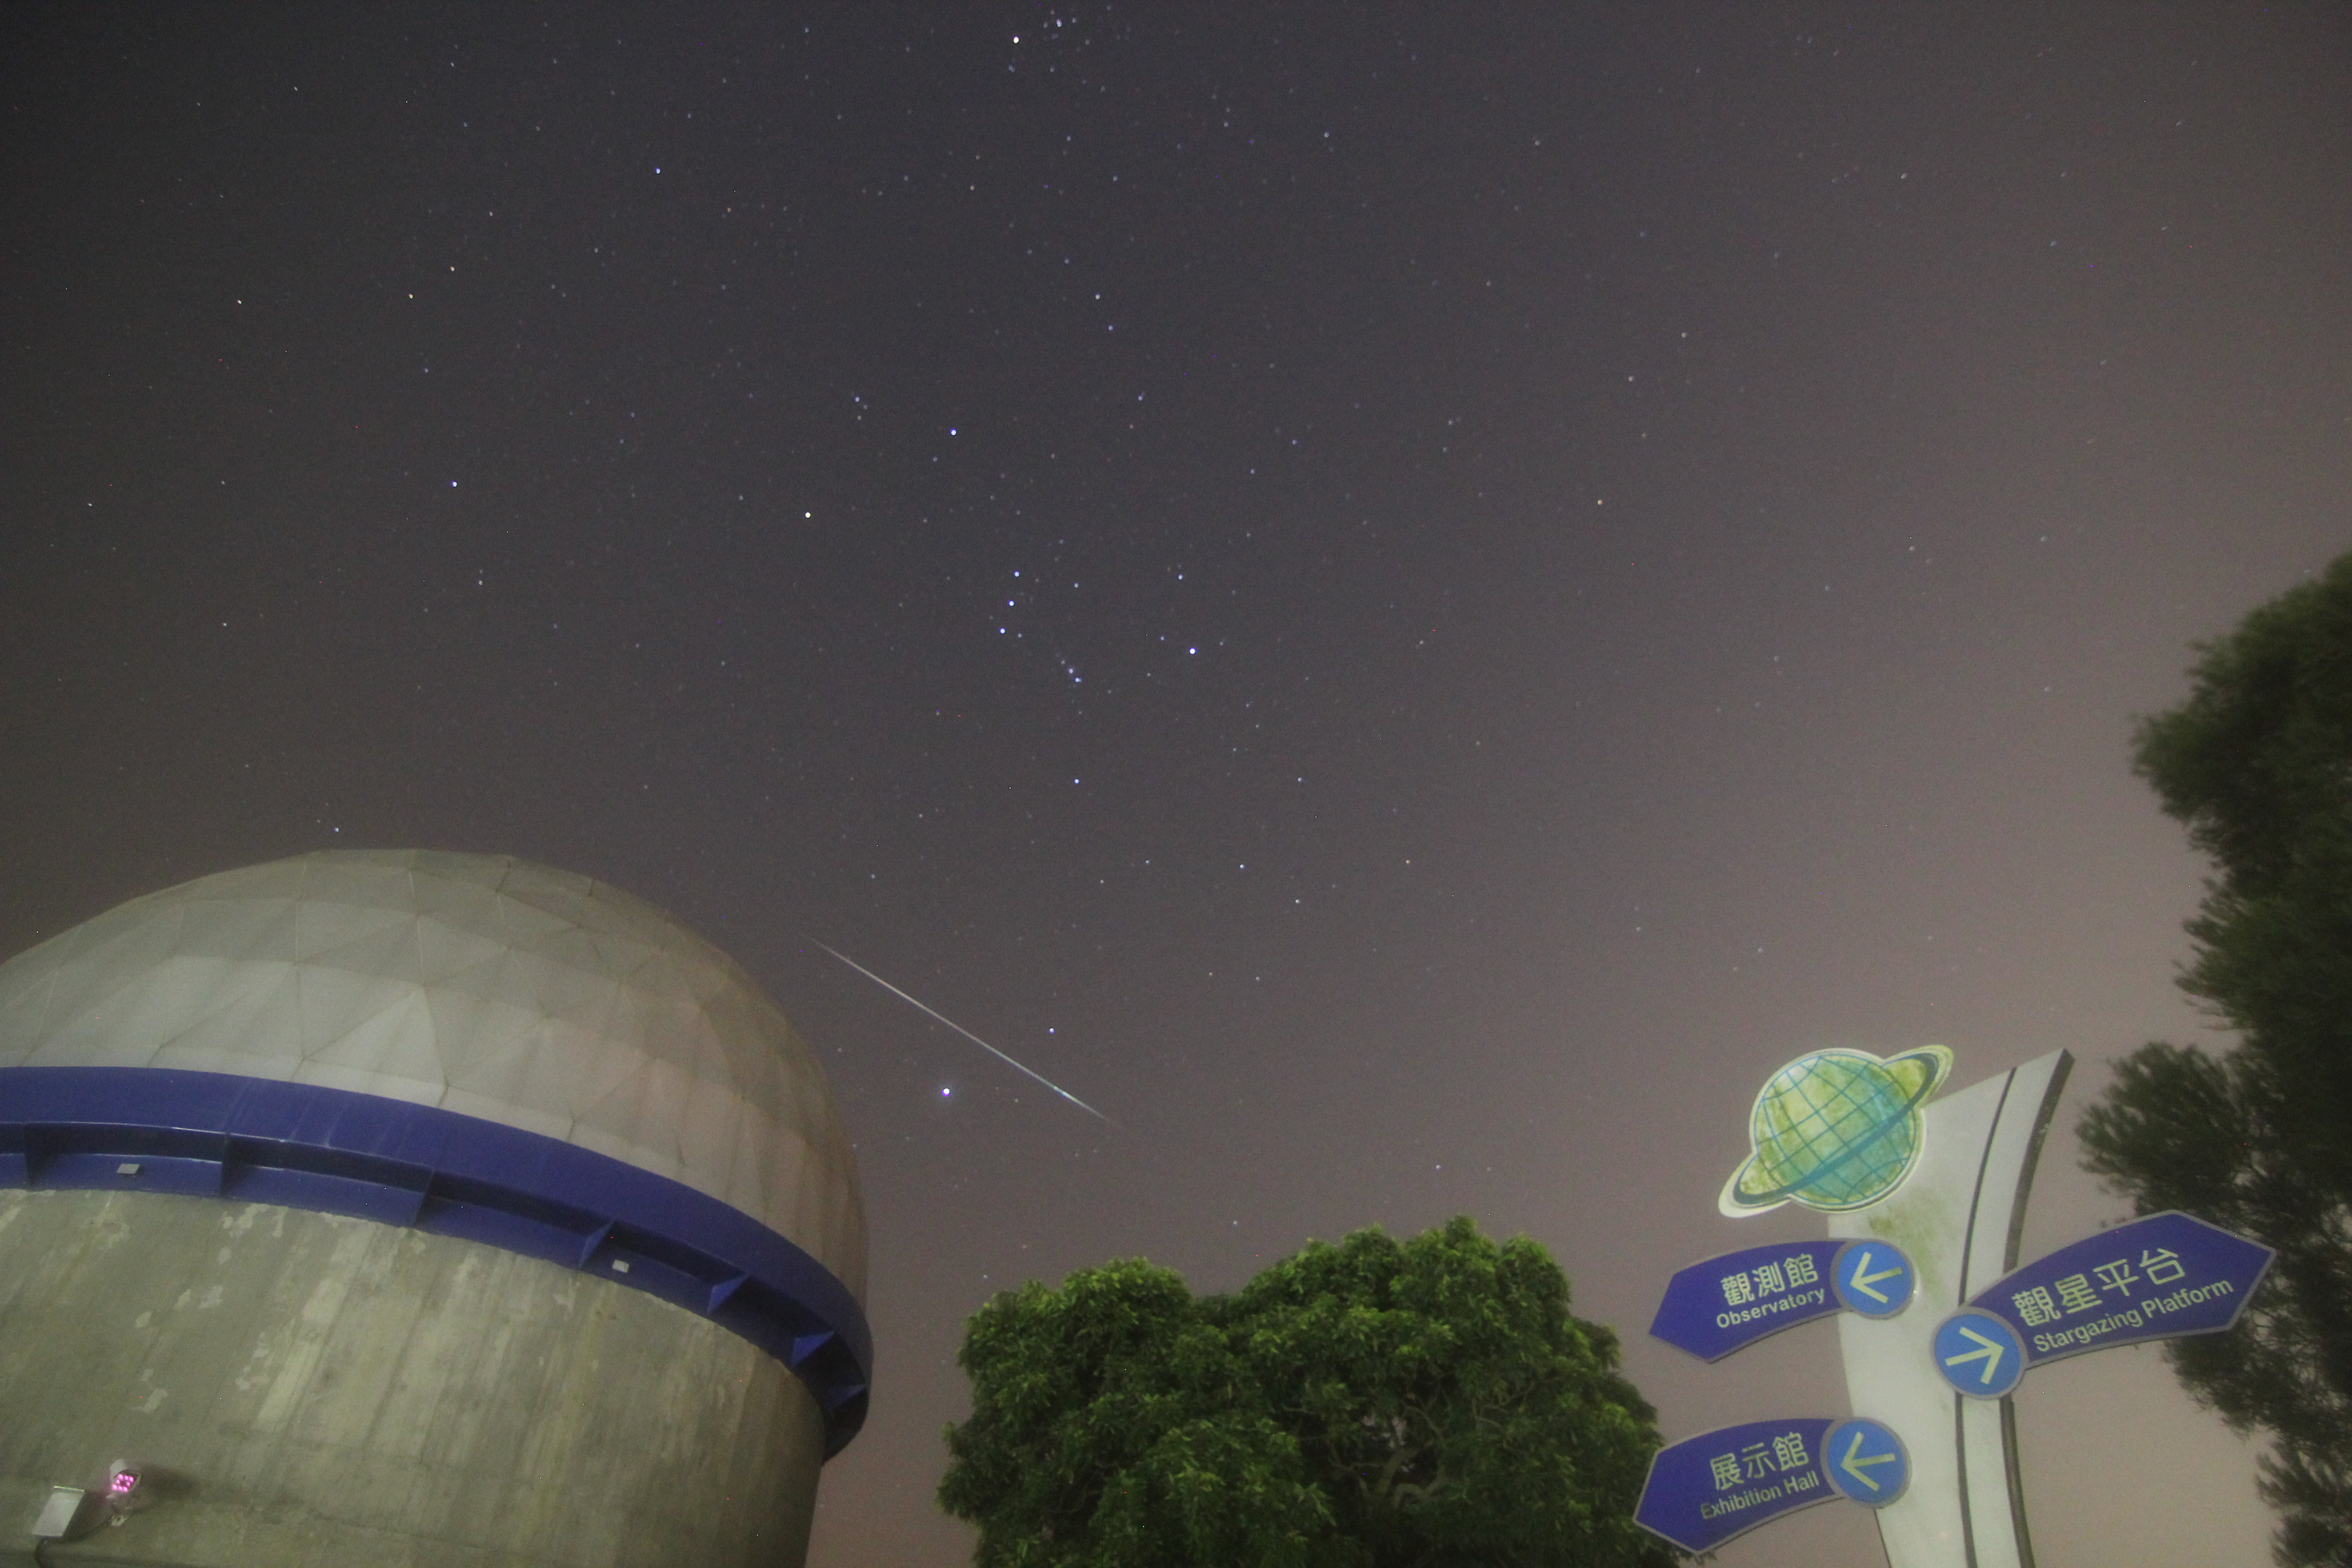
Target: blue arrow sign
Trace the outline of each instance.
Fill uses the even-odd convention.
[[[1718,1256],[1679,1270],[1670,1280],[1650,1329],[1652,1334],[1705,1361],[1717,1361],[1762,1338],[1839,1310],[1829,1283],[1832,1263],[1846,1244],[1833,1241],[1776,1243]]]
[[[1634,1517],[1638,1524],[1688,1552],[1702,1552],[1763,1523],[1837,1497],[1822,1468],[1823,1441],[1833,1423],[1822,1417],[1747,1423],[1717,1429],[1664,1447],[1654,1458]]]
[[[2022,1341],[2011,1324],[1986,1310],[1968,1307],[1948,1318],[1936,1331],[1932,1343],[1933,1359],[1944,1378],[1959,1393],[1974,1397],[1994,1399],[2007,1395],[2021,1378],[2026,1365]]]
[[[1892,1244],[1873,1239],[1848,1242],[1837,1254],[1831,1271],[1833,1289],[1839,1302],[1848,1309],[1874,1319],[1892,1318],[1909,1305],[1916,1286],[1916,1273],[1908,1258]]]
[[[2225,1331],[2235,1325],[2273,1259],[2273,1250],[2184,1214],[2167,1212],[2135,1221],[2058,1250],[2003,1278],[1970,1301],[1970,1307],[1995,1315],[2015,1331],[2027,1366],[2116,1345]]]
[[[1832,1427],[1823,1440],[1822,1464],[1832,1486],[1847,1499],[1872,1508],[1882,1508],[1897,1500],[1907,1488],[1910,1474],[1906,1449],[1892,1430],[1876,1421],[1856,1417]]]

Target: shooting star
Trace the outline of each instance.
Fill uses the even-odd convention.
[[[1066,1100],[1110,1125],[1118,1125],[1110,1118],[915,997],[828,945],[810,936],[809,941],[834,958],[963,1037]]]

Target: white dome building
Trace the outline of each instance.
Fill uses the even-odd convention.
[[[591,880],[493,856],[323,853],[210,877],[126,903],[0,966],[0,1530],[117,1458],[146,1466],[160,1503],[107,1537],[109,1561],[169,1563],[799,1563],[820,1465],[863,1421],[872,1349],[863,1313],[866,1235],[852,1153],[817,1064],[782,1015],[739,967],[654,908]]]

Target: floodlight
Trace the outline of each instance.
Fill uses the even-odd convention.
[[[104,1504],[108,1524],[121,1525],[130,1514],[145,1506],[146,1497],[142,1489],[143,1472],[139,1467],[120,1461],[109,1466],[104,1491]]]

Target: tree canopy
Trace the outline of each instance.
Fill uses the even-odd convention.
[[[2216,868],[2190,931],[2196,947],[2181,984],[2238,1037],[2223,1056],[2154,1042],[2126,1058],[2080,1127],[2087,1164],[2147,1213],[2178,1207],[2260,1240],[2280,1253],[2271,1277],[2234,1333],[2174,1342],[2169,1353],[2188,1389],[2241,1431],[2261,1428],[2277,1439],[2274,1455],[2263,1460],[2263,1495],[2283,1513],[2275,1553],[2284,1564],[2352,1564],[2352,556],[2252,612],[2228,638],[2202,647],[2187,700],[2140,725],[2136,765]]]
[[[1460,1218],[1404,1243],[1374,1229],[1305,1247],[1229,1296],[1193,1297],[1177,1273],[1134,1258],[998,1295],[971,1318],[959,1360],[972,1381],[972,1417],[947,1431],[951,1461],[939,1495],[943,1508],[980,1525],[979,1568],[1402,1568],[1666,1564],[1674,1556],[1632,1521],[1656,1435],[1654,1412],[1619,1373],[1615,1335],[1571,1315],[1569,1281],[1542,1247],[1521,1237],[1498,1246]]]

